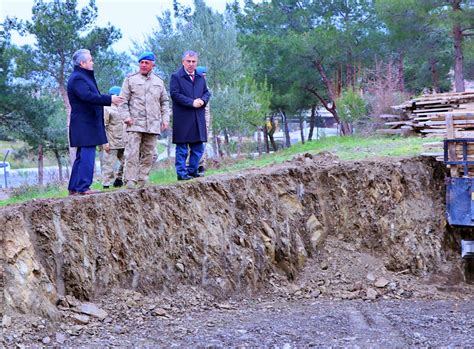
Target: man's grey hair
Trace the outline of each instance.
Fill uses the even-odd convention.
[[[88,57],[86,56],[90,55],[90,51],[87,49],[78,49],[73,55],[73,62],[75,66],[80,66],[81,61],[82,62],[86,62],[86,61]]]
[[[188,50],[183,53],[182,57],[183,61],[185,57],[189,55],[189,56],[198,58],[199,56],[200,55],[196,52],[191,50]]]

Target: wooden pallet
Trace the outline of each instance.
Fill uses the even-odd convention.
[[[474,130],[474,92],[464,92],[462,93],[448,93],[428,95],[413,99],[393,108],[402,112],[402,115],[397,119],[390,114],[384,114],[383,118],[387,120],[385,124],[386,128],[382,130],[376,130],[380,134],[399,134],[403,135],[407,134],[407,128],[412,133],[418,133],[425,137],[447,137],[446,124],[446,118],[452,115],[454,122],[455,133]]]

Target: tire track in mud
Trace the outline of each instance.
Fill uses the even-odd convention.
[[[389,347],[403,348],[409,345],[400,331],[394,327],[390,320],[384,315],[375,311],[369,311],[369,308],[362,309],[351,306],[346,309],[346,311],[351,324],[351,329],[356,340],[363,343],[368,344],[372,343]],[[381,332],[385,334],[376,341],[375,340]]]

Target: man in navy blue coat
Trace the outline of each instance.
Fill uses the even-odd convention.
[[[123,98],[118,96],[105,95],[101,95],[98,89],[93,70],[93,60],[89,50],[81,49],[74,53],[73,57],[74,65],[74,70],[69,79],[67,85],[67,90],[71,111],[69,129],[69,141],[71,147],[76,147],[76,157],[72,169],[68,187],[70,195],[83,195],[95,193],[90,188],[93,180],[96,146],[106,144],[107,140],[104,123],[103,114],[103,106],[110,106],[111,103],[118,104],[123,103]]]
[[[198,171],[199,161],[203,154],[204,150],[204,146],[203,142],[207,142],[207,134],[205,116],[205,108],[210,98],[210,93],[207,87],[205,78],[200,74],[195,72],[198,61],[198,54],[193,51],[185,51],[182,57],[182,67],[171,76],[170,85],[170,93],[173,103],[173,143],[176,144],[176,157],[175,164],[178,180],[188,180],[199,176]],[[189,166],[186,168],[186,160],[189,152]]]

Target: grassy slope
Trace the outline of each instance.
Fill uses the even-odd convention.
[[[437,141],[438,139],[426,139],[418,137],[405,138],[395,137],[368,137],[350,136],[348,137],[330,137],[320,140],[298,144],[290,148],[277,153],[266,154],[257,159],[248,159],[234,162],[224,168],[214,169],[209,169],[206,173],[207,175],[239,171],[248,168],[263,167],[281,163],[292,158],[295,154],[304,153],[317,153],[323,151],[329,151],[338,155],[341,159],[348,160],[355,160],[373,157],[396,156],[415,156],[422,153],[422,143]],[[29,187],[18,195],[6,200],[0,201],[0,206],[24,202],[36,198],[58,198],[67,196],[67,190],[63,187],[53,186],[49,186],[45,188]],[[173,167],[154,171],[150,174],[150,182],[155,185],[166,184],[172,183],[176,181],[176,175]],[[100,183],[94,183],[93,189],[101,189]]]

